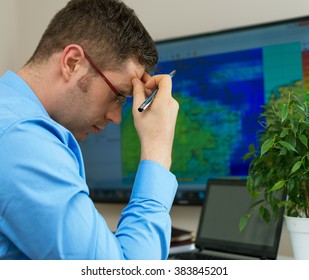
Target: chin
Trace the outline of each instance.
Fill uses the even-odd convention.
[[[86,140],[86,139],[88,135],[88,133],[72,133],[75,138],[78,142],[82,142],[82,141]]]
[[[89,135],[86,135],[82,137],[76,137],[76,139],[78,142],[82,142],[87,139],[87,136]]]

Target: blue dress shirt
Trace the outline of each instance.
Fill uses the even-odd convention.
[[[169,213],[177,187],[175,176],[158,163],[151,161],[142,161],[138,169],[129,204],[123,211],[115,234],[111,232],[103,217],[98,212],[89,196],[89,191],[85,181],[85,174],[82,156],[78,143],[72,134],[62,126],[51,119],[41,103],[28,85],[18,75],[9,71],[0,80],[0,259],[165,259],[168,255],[171,225]]]

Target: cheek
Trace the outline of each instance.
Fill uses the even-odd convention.
[[[100,98],[93,100],[93,102],[91,104],[91,108],[89,108],[89,111],[92,113],[93,117],[101,117],[106,114],[107,111],[108,113],[109,107],[108,102],[101,99],[103,98],[99,99]]]
[[[101,115],[99,116],[105,115],[109,112],[117,111],[119,106],[118,107],[115,103],[115,99],[113,94],[109,92],[104,92],[100,91],[99,93],[93,94],[92,103],[91,101],[92,107],[92,112],[97,115]]]
[[[93,119],[105,114],[109,107],[108,102],[109,101],[104,98],[105,97],[103,93],[97,94],[88,92],[88,96],[87,101],[83,102],[85,103],[79,104],[82,106],[81,110],[86,114],[87,114],[89,118]]]
[[[79,89],[79,100],[80,112],[83,116],[85,122],[88,118],[89,123],[92,123],[102,119],[109,112],[117,110],[115,107],[115,94],[104,88],[102,84],[103,81],[100,79],[94,79],[87,75],[78,80],[77,86]]]
[[[88,74],[84,76],[77,81],[77,85],[80,90],[84,93],[88,93],[90,91],[90,87],[92,83],[92,80],[90,74]]]

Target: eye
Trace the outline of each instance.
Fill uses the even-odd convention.
[[[127,102],[127,98],[121,94],[119,92],[115,99],[115,103],[118,105],[123,105]]]

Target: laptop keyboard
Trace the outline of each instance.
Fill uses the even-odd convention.
[[[189,260],[231,260],[231,259],[226,257],[220,256],[216,256],[208,254],[201,253],[195,252],[184,252],[180,253],[170,254],[169,259]]]

